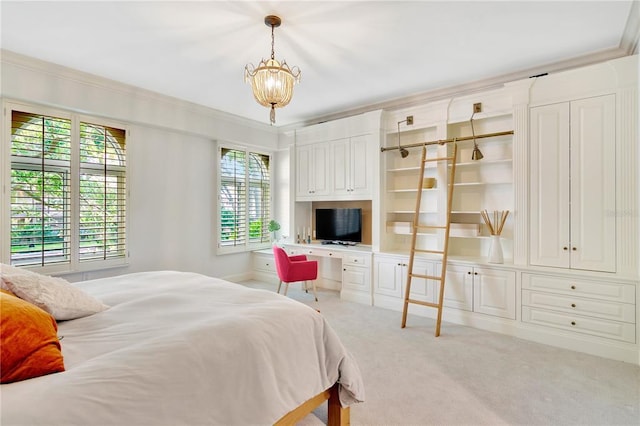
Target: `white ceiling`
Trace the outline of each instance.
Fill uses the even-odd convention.
[[[0,2],[2,48],[259,121],[268,124],[268,110],[254,101],[248,84],[242,80],[245,63],[256,63],[270,55],[270,29],[262,22],[267,14],[278,14],[284,22],[275,32],[275,57],[302,69],[302,79],[289,106],[277,111],[277,125],[308,122],[343,112],[364,109],[369,105],[399,105],[410,97],[433,95],[443,88],[486,84],[499,78],[520,78],[570,65],[629,54],[637,43],[639,7],[631,1],[250,1],[74,1],[4,1]]]

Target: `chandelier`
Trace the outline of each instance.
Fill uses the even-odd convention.
[[[262,59],[256,68],[250,63],[245,66],[244,78],[245,82],[250,82],[254,97],[259,104],[266,107],[270,107],[270,123],[275,124],[275,108],[281,108],[289,104],[292,98],[294,84],[300,81],[301,70],[296,66],[290,68],[286,61],[279,62],[275,59],[274,50],[274,28],[281,26],[281,20],[278,16],[272,15],[267,15],[264,20],[265,24],[271,27],[271,56],[269,60]]]

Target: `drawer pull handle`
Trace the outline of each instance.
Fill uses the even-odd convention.
[[[574,304],[573,302],[571,305],[572,308],[575,308],[576,306],[575,302]]]
[[[575,321],[571,321],[571,325],[574,326],[576,325],[576,322]]]
[[[571,288],[573,290],[577,289],[576,288],[576,286],[575,285],[571,285],[570,289]]]

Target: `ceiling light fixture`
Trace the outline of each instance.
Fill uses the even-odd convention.
[[[250,63],[245,66],[244,80],[251,84],[254,97],[258,103],[266,107],[270,107],[270,123],[275,125],[275,108],[281,108],[289,104],[292,98],[294,84],[299,82],[301,73],[299,68],[295,66],[291,68],[283,59],[282,63],[275,59],[274,50],[274,28],[281,26],[281,20],[278,16],[272,15],[267,15],[264,20],[266,26],[271,26],[271,56],[269,60],[262,59],[257,68]]]

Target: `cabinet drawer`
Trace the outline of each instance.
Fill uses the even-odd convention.
[[[343,255],[342,260],[343,265],[349,265],[358,266],[369,267],[371,263],[370,260],[370,256],[359,254],[353,254],[349,253]]]
[[[580,279],[573,279],[556,277],[539,275],[523,274],[522,288],[526,289],[544,291],[597,299],[629,303],[635,304],[635,287],[629,284],[615,283],[611,283],[599,281],[592,281]]]
[[[276,271],[274,258],[269,256],[254,255],[253,260],[253,266],[254,270],[256,270],[275,273]]]
[[[635,343],[635,324],[607,320],[546,310],[524,306],[522,308],[522,321],[529,323],[538,324],[581,333],[628,342]]]
[[[522,304],[528,306],[561,311],[568,313],[574,313],[582,315],[632,323],[635,323],[635,305],[630,304],[605,301],[575,297],[572,295],[563,295],[533,291],[529,290],[523,290],[522,295]]]

